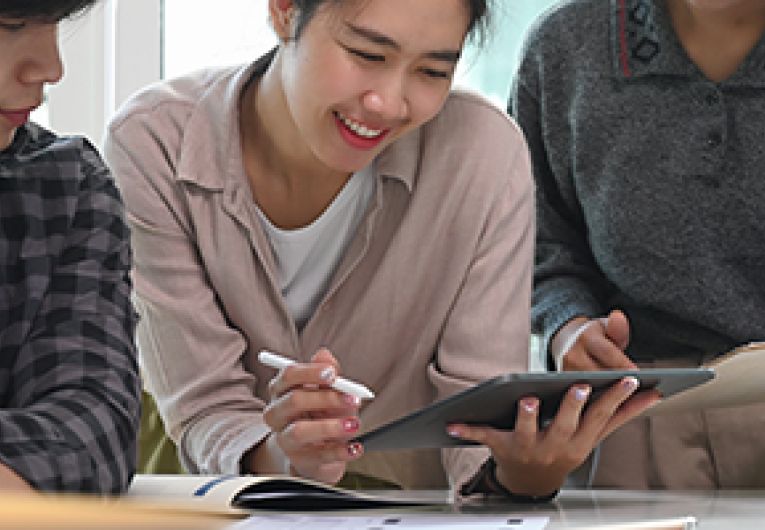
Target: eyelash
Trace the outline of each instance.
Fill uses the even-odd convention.
[[[0,30],[12,32],[20,31],[26,27],[26,22],[11,23],[5,22],[0,22]]]
[[[383,55],[372,54],[356,49],[350,48],[346,48],[350,53],[370,62],[384,62],[385,58]]]
[[[384,55],[372,54],[353,48],[346,48],[348,52],[366,61],[378,63],[386,61]],[[428,68],[424,68],[420,71],[429,77],[436,79],[450,79],[450,75],[445,72]]]

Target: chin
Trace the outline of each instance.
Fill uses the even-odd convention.
[[[15,129],[8,134],[4,134],[0,135],[0,151],[7,149],[12,143],[15,135]]]
[[[706,11],[720,11],[732,8],[747,3],[747,0],[688,0],[690,4],[698,9]]]

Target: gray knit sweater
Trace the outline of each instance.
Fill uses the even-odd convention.
[[[689,59],[674,32],[663,0],[568,0],[543,17],[529,35],[511,100],[511,110],[525,131],[532,152],[538,195],[538,231],[532,320],[534,330],[544,336],[545,352],[552,334],[572,317],[604,315],[612,308],[623,308],[632,322],[632,338],[628,353],[636,359],[714,355],[746,341],[765,339],[765,36],[734,75],[720,84],[709,81]]]

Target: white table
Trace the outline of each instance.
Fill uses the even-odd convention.
[[[552,504],[538,507],[510,506],[497,503],[461,507],[465,511],[481,511],[494,512],[508,510],[522,511],[550,517],[549,530],[564,529],[607,524],[676,518],[686,516],[695,516],[699,523],[699,530],[720,530],[724,529],[747,530],[765,530],[765,490],[700,492],[600,490],[564,490]]]

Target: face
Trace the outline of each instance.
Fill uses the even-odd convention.
[[[468,6],[464,0],[350,0],[343,2],[329,1],[322,5],[297,40],[289,40],[283,45],[280,58],[281,80],[288,112],[310,154],[331,170],[351,173],[364,167],[387,146],[403,135],[434,117],[441,108],[449,92],[454,71],[465,38],[469,20]],[[290,4],[282,0],[272,0],[272,6]]]
[[[7,148],[12,142],[17,128],[23,125],[28,119],[31,112],[42,103],[44,84],[57,82],[62,76],[62,67],[57,44],[57,25],[53,23],[41,23],[0,17],[0,150]]]

